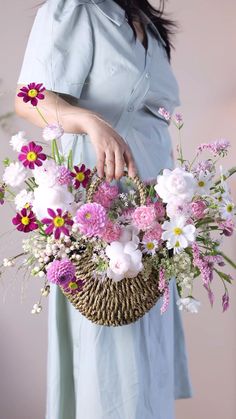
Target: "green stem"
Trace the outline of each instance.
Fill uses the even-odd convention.
[[[14,199],[16,195],[9,189],[6,187],[5,188],[5,189]]]
[[[67,165],[68,169],[72,171],[73,169],[73,161],[72,150],[70,150],[68,157],[68,161]]]
[[[25,183],[31,191],[34,191],[34,189],[31,185],[30,182],[29,184],[27,180],[25,180]]]
[[[52,145],[55,155],[55,161],[59,164],[61,164],[61,160],[57,144],[56,139],[53,139],[52,141]]]
[[[36,109],[38,113],[42,119],[46,124],[47,126],[48,124],[47,120],[46,120],[41,112],[37,106],[36,105]]]

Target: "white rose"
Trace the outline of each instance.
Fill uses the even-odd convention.
[[[34,198],[32,203],[33,207],[33,210],[38,218],[41,219],[48,216],[47,208],[55,209],[60,208],[64,211],[70,211],[70,205],[74,202],[74,198],[72,194],[68,190],[66,186],[54,186],[53,188],[41,186],[34,190]]]
[[[176,303],[181,311],[183,310],[187,311],[191,313],[198,313],[200,305],[201,305],[200,301],[197,300],[191,297],[185,297],[187,298],[182,298],[177,301]]]
[[[55,185],[56,184],[59,173],[59,168],[55,161],[50,159],[46,159],[42,166],[38,167],[36,166],[34,170],[34,175],[36,183],[40,186],[46,186],[51,187]]]
[[[196,180],[192,173],[187,172],[181,168],[177,168],[172,171],[168,169],[163,170],[163,175],[159,175],[157,178],[157,183],[154,187],[157,193],[165,203],[168,203],[174,199],[178,199],[189,203],[192,199],[196,190]]]
[[[28,141],[25,137],[25,132],[23,131],[19,131],[19,132],[11,137],[10,144],[12,147],[14,151],[20,152],[22,147],[28,143]]]
[[[130,278],[135,277],[143,268],[142,261],[142,253],[134,242],[130,241],[129,243],[123,244],[119,242],[113,242],[106,247],[106,253],[110,260],[109,267],[107,271],[107,276],[115,281],[119,281],[126,277]]]
[[[27,190],[25,189],[23,189],[16,195],[14,200],[16,207],[16,209],[19,211],[23,209],[21,208],[24,208],[26,204],[30,204],[32,202],[33,198],[33,192],[27,192]]]
[[[17,187],[18,186],[25,181],[26,177],[27,177],[27,173],[23,165],[18,162],[14,162],[16,163],[10,163],[10,165],[6,167],[6,168],[3,175],[3,181],[7,184],[13,187]]]

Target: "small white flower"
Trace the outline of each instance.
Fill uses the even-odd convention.
[[[27,206],[32,203],[33,197],[33,193],[31,192],[29,192],[25,189],[23,189],[17,194],[14,200],[16,207],[16,208],[19,212],[21,210],[26,206]]]
[[[210,193],[210,189],[212,185],[211,178],[212,180],[212,174],[209,172],[200,171],[197,181],[197,188],[196,193],[199,195],[207,195]]]
[[[43,139],[46,141],[51,141],[55,139],[60,139],[64,133],[63,127],[60,124],[54,123],[46,126],[43,130]]]
[[[22,147],[28,143],[28,141],[25,137],[25,132],[23,131],[19,131],[19,132],[11,137],[10,144],[12,147],[14,151],[20,152]]]
[[[142,242],[143,248],[143,253],[150,254],[153,256],[155,255],[157,248],[158,250],[159,245],[157,240],[149,240],[151,241]]]
[[[14,266],[14,261],[10,260],[6,258],[4,258],[3,261],[3,266],[6,267],[10,267]]]
[[[190,243],[194,242],[196,229],[194,225],[190,224],[186,224],[186,220],[185,217],[176,217],[169,221],[165,221],[162,226],[163,230],[165,230],[162,234],[162,239],[167,241],[167,246],[170,250],[173,248],[175,252],[179,253],[178,252],[187,247]]]
[[[223,219],[231,219],[234,214],[234,210],[235,206],[233,202],[229,200],[224,200],[222,204],[219,208],[220,213]]]
[[[177,301],[176,303],[181,311],[184,310],[191,313],[198,313],[200,305],[201,305],[200,301],[197,300],[191,297],[185,297],[187,298],[182,298]]]
[[[157,177],[157,183],[154,188],[158,195],[162,198],[163,202],[168,203],[173,200],[177,199],[186,202],[190,202],[195,194],[196,188],[196,180],[192,173],[188,172],[181,168],[175,168],[174,170],[164,169],[163,174]]]
[[[17,187],[18,186],[24,182],[27,176],[26,170],[25,169],[23,165],[18,162],[14,162],[16,163],[10,163],[10,165],[6,167],[6,168],[3,175],[3,181],[7,184],[13,187]]]

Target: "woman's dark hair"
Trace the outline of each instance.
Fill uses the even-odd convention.
[[[142,10],[148,17],[156,27],[167,46],[165,47],[167,55],[170,62],[171,56],[171,48],[173,48],[173,45],[171,41],[171,37],[175,32],[177,25],[175,22],[165,17],[164,13],[164,9],[166,0],[160,0],[160,7],[157,9],[150,4],[148,0],[112,0],[115,2],[121,7],[125,10],[126,16],[130,25],[134,32],[136,38],[136,32],[134,27],[132,23],[132,19],[139,18],[139,10]]]

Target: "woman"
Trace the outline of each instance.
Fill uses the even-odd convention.
[[[130,176],[134,176],[136,171],[143,180],[154,179],[162,168],[172,168],[171,144],[167,122],[157,111],[162,106],[171,113],[179,103],[178,87],[170,65],[170,36],[171,23],[167,20],[145,0],[50,0],[39,8],[29,39],[17,87],[30,82],[42,82],[46,88],[46,97],[41,106],[48,122],[57,120],[62,124],[66,133],[63,137],[61,147],[65,155],[73,148],[76,163],[82,161],[90,167],[97,166],[99,176],[106,174],[107,181],[121,178],[126,164]],[[168,311],[162,317],[160,313],[161,301],[137,322],[117,328],[95,325],[75,310],[62,294],[57,286],[51,286],[49,306],[49,328],[47,406],[46,419],[174,419],[174,399],[191,397],[191,385],[189,381],[187,361],[182,324],[176,301],[177,294],[175,282],[170,283],[171,299]],[[16,102],[16,112],[36,125],[43,126],[40,116],[18,98]]]

